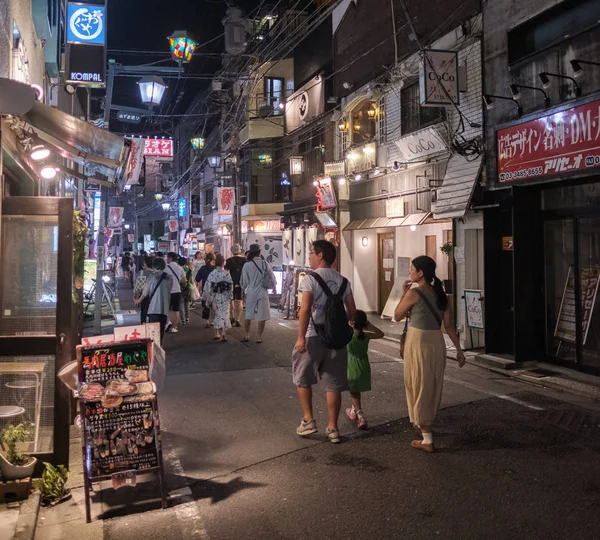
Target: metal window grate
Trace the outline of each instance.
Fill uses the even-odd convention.
[[[2,250],[0,254],[1,280],[0,336],[54,335],[56,324],[57,281],[58,263],[58,216],[36,216],[8,215],[2,217]]]

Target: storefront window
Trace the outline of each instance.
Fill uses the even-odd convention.
[[[579,266],[581,276],[580,295],[582,330],[582,346],[581,363],[586,366],[600,369],[600,313],[598,293],[600,278],[600,217],[582,219],[578,220]]]
[[[27,440],[18,451],[37,453],[51,453],[53,449],[54,401],[54,386],[55,376],[54,371],[55,359],[51,356],[0,356],[0,409],[2,413],[0,417],[0,431],[11,425],[25,424],[29,433]]]
[[[542,209],[547,210],[596,206],[600,208],[600,182],[594,183],[580,185],[571,185],[544,190],[542,193]]]
[[[351,115],[352,143],[354,145],[361,145],[370,142],[375,137],[376,131],[376,124],[374,112],[375,110],[375,105],[370,100],[366,100],[357,108],[353,110]]]
[[[546,353],[548,357],[566,361],[576,362],[576,329],[575,278],[573,269],[575,261],[574,252],[574,220],[556,220],[545,222],[546,290],[546,308],[547,340]]]

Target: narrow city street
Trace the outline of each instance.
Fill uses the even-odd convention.
[[[436,427],[437,454],[415,452],[409,445],[414,435],[407,418],[401,362],[397,360],[397,344],[384,340],[372,343],[373,392],[365,395],[364,407],[371,427],[361,434],[342,413],[341,426],[344,442],[337,446],[325,441],[326,411],[323,391],[315,391],[315,414],[320,432],[302,440],[294,431],[302,415],[290,373],[290,353],[296,338],[296,322],[275,318],[269,323],[263,344],[241,343],[242,329],[233,329],[228,343],[215,342],[200,316],[194,312],[190,324],[165,337],[168,369],[167,386],[159,396],[169,507],[160,509],[158,482],[151,476],[140,476],[137,488],[105,489],[92,497],[92,525],[84,525],[82,489],[75,489],[74,499],[52,510],[42,510],[36,540],[71,537],[116,539],[153,538],[253,539],[332,538],[596,538],[600,519],[594,510],[600,503],[600,404],[529,385],[469,364],[461,370],[449,359],[442,406]],[[59,524],[56,511],[71,518]]]

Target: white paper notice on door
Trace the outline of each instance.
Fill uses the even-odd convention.
[[[385,281],[391,281],[391,271],[385,271]]]
[[[393,258],[387,258],[383,259],[383,268],[386,269],[393,269],[394,265],[394,261]]]

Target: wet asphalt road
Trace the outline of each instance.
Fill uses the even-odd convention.
[[[167,385],[159,400],[170,507],[161,511],[156,495],[157,483],[150,479],[132,491],[102,491],[102,501],[94,505],[96,517],[103,518],[103,537],[111,539],[158,538],[245,539],[347,538],[540,539],[598,539],[600,525],[600,405],[528,385],[470,365],[461,370],[449,362],[442,406],[434,439],[440,451],[430,456],[409,447],[414,435],[406,418],[401,363],[395,360],[395,346],[384,341],[372,344],[373,391],[366,395],[363,403],[371,428],[360,435],[346,417],[339,423],[346,440],[338,446],[324,441],[325,413],[324,392],[315,390],[315,415],[321,432],[302,440],[294,431],[302,415],[290,374],[290,353],[295,340],[295,323],[275,319],[269,324],[264,343],[241,343],[242,329],[234,329],[227,344],[211,342],[212,331],[202,327],[201,318],[194,314],[191,324],[165,339],[168,367]]]

